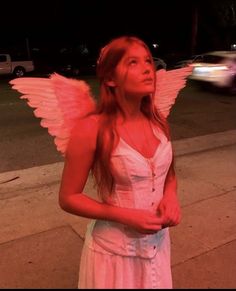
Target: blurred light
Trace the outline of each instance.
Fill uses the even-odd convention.
[[[232,44],[231,46],[231,50],[236,50],[236,44]]]
[[[223,78],[225,73],[228,69],[228,67],[226,66],[222,66],[223,65],[219,66],[210,67],[200,66],[195,66],[192,73],[192,78],[196,78],[196,79],[200,78],[200,79],[204,78],[204,80],[208,81],[216,79],[218,81],[220,81],[222,77]]]
[[[155,43],[153,44],[152,44],[154,48],[160,47],[159,46],[159,45]]]
[[[221,70],[227,70],[228,68],[228,67],[223,65],[219,66],[208,67],[197,65],[194,66],[194,71],[199,72],[197,71],[202,72],[207,72]]]

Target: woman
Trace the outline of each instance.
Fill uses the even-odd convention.
[[[120,288],[171,288],[172,284],[170,260],[170,244],[168,227],[176,225],[180,222],[180,209],[176,194],[176,178],[174,174],[172,152],[167,122],[163,117],[159,116],[153,101],[155,89],[155,70],[150,51],[144,42],[134,37],[121,37],[111,41],[101,52],[97,67],[97,74],[100,81],[100,101],[95,112],[80,120],[73,130],[67,150],[59,197],[60,206],[69,213],[94,219],[88,227],[81,258],[79,280],[79,288]],[[96,182],[100,201],[88,197],[83,191],[86,181],[91,170]]]

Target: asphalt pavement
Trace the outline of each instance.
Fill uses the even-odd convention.
[[[173,146],[176,158],[176,170],[178,178],[178,193],[182,209],[182,221],[178,226],[170,229],[171,234],[173,283],[175,289],[214,288],[236,288],[236,153],[236,129],[222,132],[173,141]],[[79,264],[86,226],[90,220],[69,214],[60,209],[58,202],[58,192],[63,163],[60,162],[21,170],[5,172],[0,174],[0,211],[1,215],[0,234],[0,288],[39,288],[77,288]],[[95,191],[89,178],[84,191],[94,197]]]

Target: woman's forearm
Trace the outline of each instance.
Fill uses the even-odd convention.
[[[62,201],[58,201],[62,209],[72,214],[89,218],[98,219],[96,218],[102,219],[106,219],[107,208],[109,208],[109,205],[103,203],[91,198],[84,194],[82,193],[78,193],[80,194],[72,194]]]
[[[177,193],[177,181],[176,177],[172,177],[168,179],[168,182],[167,180],[165,186],[164,191],[164,196],[176,195]]]
[[[164,191],[164,196],[176,196],[177,192],[177,180],[176,175],[172,164],[171,167],[168,172],[165,182]]]
[[[153,233],[161,229],[161,226],[164,222],[163,218],[158,217],[154,211],[139,209],[127,208],[106,204],[93,199],[82,193],[71,195],[59,202],[62,209],[72,214],[89,218],[94,219],[98,219],[112,221],[124,224],[128,226],[133,228],[142,233]]]
[[[72,214],[89,218],[94,219],[98,219],[114,221],[123,223],[125,219],[126,213],[128,209],[114,206],[95,200],[82,193],[78,193],[80,194],[75,194],[71,195],[62,201],[59,201],[60,207],[67,212],[71,213]]]

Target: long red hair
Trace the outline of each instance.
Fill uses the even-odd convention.
[[[97,186],[99,196],[104,200],[112,193],[114,182],[110,169],[110,157],[119,140],[119,137],[115,126],[118,113],[124,114],[123,110],[116,95],[115,94],[113,88],[107,85],[107,80],[112,77],[117,66],[126,52],[134,43],[143,46],[147,51],[152,60],[151,52],[145,43],[137,37],[129,36],[123,36],[113,40],[101,50],[97,65],[97,76],[100,82],[100,94],[96,114],[99,114],[99,129],[97,139],[97,145],[94,162],[92,169],[92,173],[95,179],[95,182]],[[159,115],[154,105],[153,99],[153,95],[143,96],[141,104],[141,110],[145,115],[149,119],[154,123],[160,126],[169,139],[169,129],[166,120]],[[153,65],[153,71],[154,69],[154,63]]]

